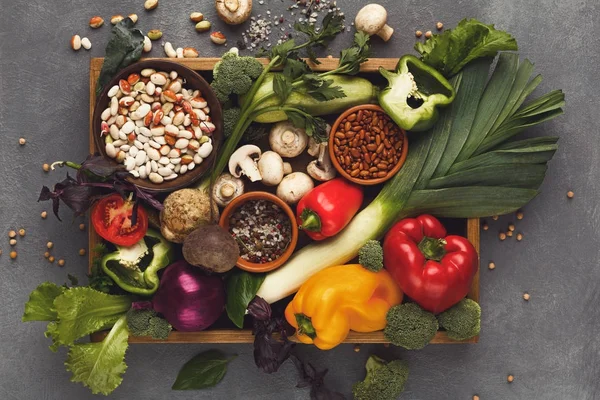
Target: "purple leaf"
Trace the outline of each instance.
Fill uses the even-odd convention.
[[[270,319],[272,314],[271,308],[268,302],[267,302],[262,298],[256,295],[255,297],[248,306],[247,310],[250,315],[254,318],[261,321],[265,321]]]

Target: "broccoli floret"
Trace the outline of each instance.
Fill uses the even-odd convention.
[[[211,84],[218,98],[222,102],[226,102],[231,94],[242,95],[247,93],[258,76],[262,73],[263,67],[261,63],[253,57],[247,56],[240,57],[234,52],[226,52],[223,56],[221,61],[216,64],[213,70],[213,81]]]
[[[379,241],[375,240],[369,240],[361,247],[358,253],[359,259],[359,263],[365,268],[371,271],[375,272],[379,272],[383,267],[383,250],[381,245]]]
[[[426,346],[436,334],[439,328],[439,325],[435,315],[422,309],[420,306],[414,303],[407,303],[391,307],[386,316],[387,324],[384,330],[384,336],[393,344],[411,350],[420,349]]]
[[[353,385],[353,394],[355,400],[395,400],[404,391],[404,387],[408,377],[409,371],[407,363],[401,360],[395,360],[388,362],[372,354],[369,358],[366,363],[367,374],[364,380]]]
[[[172,326],[164,319],[158,316],[154,310],[150,309],[130,309],[127,314],[127,322],[130,333],[134,336],[149,336],[155,339],[166,340],[172,329]]]
[[[225,136],[226,137],[230,136],[234,128],[240,117],[241,113],[241,109],[237,107],[233,107],[228,109],[223,110],[223,119],[224,123],[223,128]]]
[[[449,309],[438,316],[440,325],[447,330],[448,337],[455,340],[463,340],[471,338],[478,335],[480,331],[480,325],[481,309],[478,303],[470,299],[465,298]]]

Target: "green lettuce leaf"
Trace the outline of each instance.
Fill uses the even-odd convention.
[[[79,338],[112,326],[126,312],[131,308],[132,297],[125,296],[109,295],[87,287],[75,287],[66,291],[54,300],[54,305],[58,318],[56,325],[49,328],[46,334],[54,339],[55,344],[62,345],[71,345]]]
[[[509,33],[495,29],[493,25],[486,25],[475,19],[463,19],[455,28],[438,35],[435,34],[424,42],[415,44],[415,50],[420,53],[424,62],[438,70],[447,77],[451,77],[457,73],[468,63],[478,58],[487,57],[493,57],[500,51],[518,51],[517,42]]]
[[[124,359],[128,344],[128,331],[126,317],[122,316],[116,322],[107,336],[102,342],[94,343],[79,344],[71,346],[65,365],[67,370],[72,372],[71,382],[80,382],[91,390],[93,394],[100,394],[108,395],[120,385],[122,381],[122,374],[128,369]]]
[[[25,305],[25,309],[22,318],[22,322],[35,321],[54,321],[58,319],[57,314],[53,304],[55,299],[60,295],[65,292],[66,288],[50,282],[44,282],[38,286],[35,290],[31,292],[28,302]]]

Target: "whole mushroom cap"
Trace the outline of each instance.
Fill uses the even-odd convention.
[[[283,157],[292,158],[297,156],[303,152],[308,143],[308,137],[304,129],[298,128],[288,121],[283,121],[274,125],[271,129],[269,136],[269,144],[271,149]]]
[[[215,5],[218,15],[225,23],[232,25],[237,25],[246,21],[250,16],[252,8],[252,0],[216,0]]]
[[[370,35],[375,34],[385,26],[387,19],[387,11],[383,6],[373,3],[374,4],[369,4],[362,8],[357,14],[355,18],[356,29],[364,31]]]

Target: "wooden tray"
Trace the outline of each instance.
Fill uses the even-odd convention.
[[[237,329],[233,327],[224,329],[209,329],[199,332],[172,332],[166,341],[156,340],[145,337],[129,337],[129,343],[253,343],[254,338],[250,329]],[[195,59],[169,59],[169,61],[177,62],[197,71],[201,74],[206,73],[210,74],[216,62],[220,60],[219,58],[197,58]],[[90,121],[91,123],[95,105],[95,94],[96,84],[103,62],[103,58],[92,58],[90,65]],[[384,337],[383,332],[361,333],[351,331],[343,343],[389,343]],[[394,69],[398,60],[397,58],[373,58],[361,65],[361,73],[368,74],[377,72],[378,68],[382,66],[387,69]],[[480,223],[479,219],[464,220],[466,227],[465,231],[468,238],[479,254],[480,238]],[[478,336],[464,341],[457,341],[450,339],[444,331],[439,331],[431,342],[433,344],[458,343],[478,343]],[[321,64],[316,65],[312,64],[311,68],[316,71],[327,71],[336,67],[338,63],[338,58],[320,58]],[[90,224],[89,235],[89,263],[90,267],[95,255],[92,250],[101,240]],[[479,270],[474,278],[471,289],[467,297],[479,303]],[[91,335],[91,341],[100,341],[107,335],[104,331]],[[95,152],[92,127],[90,124],[89,148],[91,153]],[[269,62],[265,59],[260,59],[265,65]],[[296,340],[292,336],[290,340]]]

